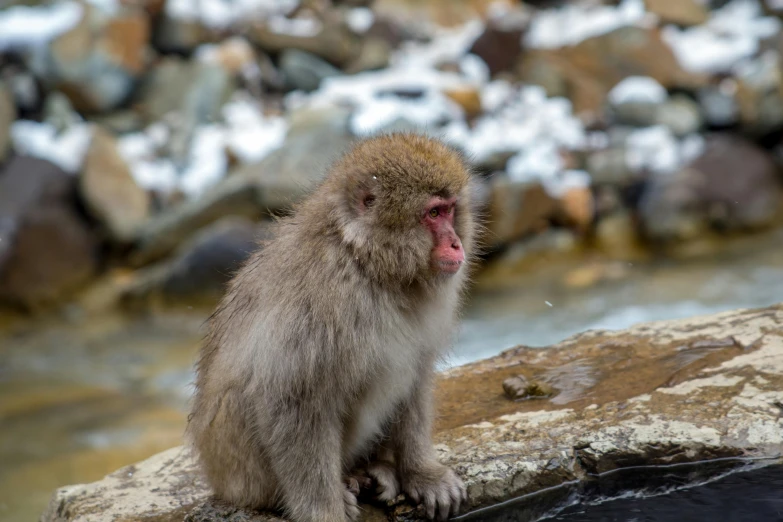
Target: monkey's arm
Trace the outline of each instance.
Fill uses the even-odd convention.
[[[424,502],[428,517],[433,518],[437,514],[440,519],[444,520],[458,512],[460,506],[467,498],[466,490],[462,482],[452,470],[437,461],[431,439],[433,412],[432,400],[434,381],[434,373],[431,366],[421,372],[421,377],[410,398],[405,404],[396,423],[392,427],[390,436],[395,455],[403,491],[416,502]]]

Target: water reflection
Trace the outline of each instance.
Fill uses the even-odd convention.
[[[742,459],[719,459],[714,461],[666,466],[645,466],[621,469],[554,487],[509,501],[500,505],[472,512],[458,518],[467,522],[668,522],[705,522],[716,520],[723,522],[778,521],[783,519],[783,463]]]

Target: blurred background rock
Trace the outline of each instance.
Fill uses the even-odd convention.
[[[353,139],[391,130],[413,130],[439,136],[470,154],[482,179],[486,246],[457,345],[446,364],[457,364],[496,353],[512,344],[545,345],[589,327],[621,328],[640,321],[773,303],[783,297],[783,147],[782,5],[774,0],[626,0],[618,1],[412,0],[340,1],[316,0],[4,0],[0,1],[0,423],[0,519],[29,520],[37,516],[54,486],[90,480],[180,442],[191,373],[203,322],[231,274],[266,232],[273,215],[285,214]]]

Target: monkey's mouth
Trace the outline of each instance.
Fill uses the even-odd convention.
[[[454,260],[442,260],[437,262],[437,267],[439,271],[445,274],[450,275],[456,274],[462,266],[462,262]]]

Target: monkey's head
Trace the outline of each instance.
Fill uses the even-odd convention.
[[[439,141],[415,134],[397,133],[368,139],[360,142],[335,164],[325,183],[330,208],[342,241],[365,270],[380,279],[408,282],[449,278],[463,270],[471,251],[473,236],[471,197],[472,178],[464,158],[457,152]]]

